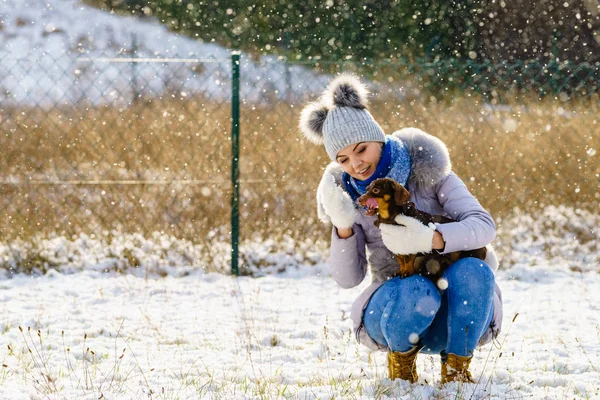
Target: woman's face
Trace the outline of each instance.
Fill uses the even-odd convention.
[[[372,142],[362,142],[348,146],[340,151],[337,155],[336,160],[341,166],[344,171],[354,178],[360,180],[366,180],[374,173],[380,159],[383,143],[370,141]]]

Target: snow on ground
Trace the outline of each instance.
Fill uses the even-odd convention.
[[[600,276],[594,272],[572,272],[562,266],[542,264],[536,266],[518,267],[498,272],[497,278],[504,293],[504,326],[498,342],[478,350],[471,367],[479,384],[439,386],[439,356],[421,355],[418,361],[420,377],[419,384],[386,380],[385,353],[373,353],[355,343],[349,318],[350,304],[361,288],[339,289],[327,272],[327,264],[259,278],[237,278],[215,273],[148,279],[127,275],[107,275],[93,270],[64,275],[54,271],[36,278],[20,275],[0,281],[1,327],[0,344],[0,399],[25,399],[58,398],[64,399],[130,398],[181,399],[212,398],[455,398],[526,398],[547,399],[598,398],[600,389],[600,291]]]
[[[95,105],[104,104],[127,105],[135,95],[151,97],[174,93],[182,97],[200,93],[214,101],[225,101],[231,97],[231,50],[213,43],[205,43],[171,32],[153,18],[140,19],[135,17],[114,15],[83,4],[76,0],[0,0],[0,100],[5,104],[33,105],[43,107],[52,107],[58,104],[70,104],[84,101]],[[241,97],[250,102],[298,99],[312,90],[321,90],[330,79],[300,66],[291,66],[270,56],[261,57],[257,62],[243,55],[241,61],[242,80]],[[165,59],[165,62],[116,62],[113,58],[132,58],[143,59]]]

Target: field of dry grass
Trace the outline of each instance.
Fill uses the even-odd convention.
[[[216,104],[201,99],[185,100],[170,99],[141,102],[127,109],[68,107],[47,111],[24,109],[4,110],[0,127],[0,188],[2,207],[0,236],[5,239],[42,234],[74,235],[83,232],[114,229],[145,233],[160,231],[201,242],[211,232],[227,233],[229,224],[231,152],[230,104]],[[387,133],[409,126],[418,127],[441,138],[449,147],[454,168],[485,207],[496,216],[507,216],[515,207],[532,212],[545,204],[561,204],[595,210],[600,199],[599,180],[600,107],[597,98],[567,102],[531,99],[500,106],[490,106],[474,98],[465,97],[443,102],[395,101],[374,101],[371,111]],[[300,238],[309,235],[326,237],[329,231],[316,218],[314,192],[322,170],[329,161],[324,150],[305,141],[297,129],[297,118],[302,105],[275,104],[269,108],[242,105],[240,149],[241,197],[240,214],[242,239],[253,236],[276,237],[283,235]]]

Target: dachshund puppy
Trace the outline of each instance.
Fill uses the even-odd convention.
[[[399,183],[389,178],[381,178],[375,180],[368,186],[365,194],[358,198],[358,203],[362,206],[367,208],[367,215],[377,215],[376,225],[383,223],[398,225],[394,219],[399,215],[405,215],[416,219],[425,225],[432,223],[448,223],[454,221],[444,216],[428,214],[417,209],[413,203],[409,201],[410,193]],[[449,265],[462,258],[471,257],[485,259],[487,251],[485,247],[479,249],[440,254],[435,251],[431,253],[422,253],[406,255],[395,255],[400,265],[399,275],[405,277],[417,274],[430,278],[433,282],[437,282]]]

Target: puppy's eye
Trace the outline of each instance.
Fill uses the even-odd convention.
[[[374,188],[373,191],[374,194],[379,194],[380,190],[376,188]]]

